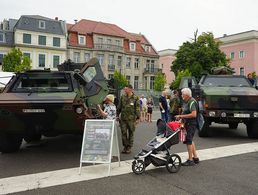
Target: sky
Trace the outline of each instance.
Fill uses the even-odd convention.
[[[198,36],[203,32],[212,32],[215,38],[221,37],[225,34],[229,35],[252,30],[258,30],[258,0],[129,0],[45,0],[1,0],[0,5],[0,20],[12,18],[19,19],[21,15],[39,15],[50,18],[58,17],[60,20],[64,20],[69,23],[74,23],[74,20],[86,19],[115,24],[128,32],[144,34],[157,51],[167,49],[178,49],[185,41],[191,41],[194,36],[194,32],[198,29]]]

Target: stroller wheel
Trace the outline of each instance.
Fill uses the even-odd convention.
[[[181,160],[180,156],[176,154],[173,154],[168,157],[166,166],[167,170],[171,173],[175,173],[179,171],[181,167]]]
[[[132,163],[132,171],[136,174],[142,174],[145,170],[145,165],[143,160],[134,160]]]

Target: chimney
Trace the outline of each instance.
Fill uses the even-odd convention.
[[[223,34],[223,37],[226,37],[227,35],[228,34]]]
[[[74,19],[75,24],[79,21],[76,19]]]
[[[55,17],[55,20],[58,21],[58,17]]]

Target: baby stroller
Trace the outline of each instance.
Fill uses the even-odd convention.
[[[167,170],[171,173],[175,173],[179,171],[181,166],[181,159],[179,155],[175,154],[171,154],[169,150],[171,146],[179,143],[179,134],[182,128],[183,128],[180,122],[169,122],[166,124],[163,120],[159,119],[158,118],[157,125],[158,129],[157,134],[158,135],[148,142],[148,144],[133,158],[135,159],[132,163],[132,171],[136,174],[140,174],[144,172],[146,167],[152,163],[153,165],[157,167],[162,166],[166,166]]]

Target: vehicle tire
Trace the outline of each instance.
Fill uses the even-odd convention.
[[[237,129],[238,125],[238,123],[230,123],[228,124],[230,129]]]
[[[33,141],[40,141],[41,139],[41,134],[29,134],[24,136],[24,140],[28,143],[29,143]]]
[[[136,174],[142,174],[145,170],[145,164],[143,160],[134,160],[132,163],[132,171]]]
[[[180,156],[176,154],[173,154],[169,156],[167,160],[166,167],[168,171],[168,172],[172,173],[175,173],[179,171],[181,167],[181,158]]]
[[[198,130],[198,133],[199,137],[209,137],[210,136],[209,127],[209,123],[206,119],[205,122],[201,130]]]
[[[247,134],[249,138],[253,138],[257,139],[258,137],[258,130],[257,128],[258,124],[258,120],[255,120],[246,124],[247,128]]]
[[[14,134],[0,134],[0,152],[5,153],[10,153],[15,152],[19,150],[22,142],[22,137],[20,135]]]

